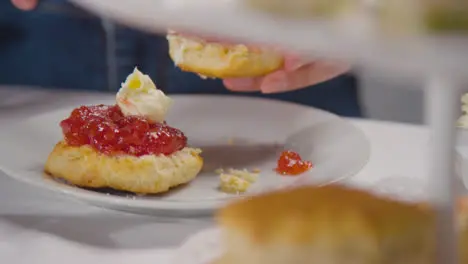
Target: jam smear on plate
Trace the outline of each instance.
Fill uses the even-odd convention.
[[[302,159],[298,153],[292,151],[286,150],[288,151],[283,151],[279,158],[277,162],[277,168],[275,169],[279,174],[286,175],[292,175],[292,176],[301,174],[307,171],[311,168],[313,167],[313,165],[310,161],[306,161],[302,160]]]
[[[120,109],[117,105],[97,105],[93,106],[82,106],[74,109],[69,117],[60,123],[66,142],[72,146],[78,146],[89,145],[100,152],[106,154],[127,154],[135,156],[152,155],[159,155],[157,154],[169,155],[184,148],[187,143],[187,139],[183,133],[179,130],[169,126],[165,123],[156,123],[143,117],[137,116],[124,116]]]

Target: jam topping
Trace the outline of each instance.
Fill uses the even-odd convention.
[[[161,123],[153,122],[143,117],[137,116],[124,116],[118,106],[98,105],[94,106],[82,106],[73,110],[70,116],[60,123],[66,142],[72,146],[76,146],[89,145],[101,152],[107,154],[127,154],[137,156],[158,154],[169,155],[184,148],[187,143],[187,139],[181,131],[175,128],[168,126],[165,122]]]
[[[291,151],[283,151],[277,162],[277,167],[275,170],[279,173],[283,175],[298,175],[307,171],[314,166],[312,164],[310,161],[306,161],[302,160],[302,159],[298,153]]]

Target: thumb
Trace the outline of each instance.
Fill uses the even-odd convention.
[[[14,6],[18,8],[19,9],[27,11],[34,9],[37,6],[38,0],[11,0]]]
[[[309,58],[308,60],[302,57],[294,55],[289,54],[284,56],[284,71],[288,72],[292,72],[297,70],[310,63],[311,63],[311,60]]]

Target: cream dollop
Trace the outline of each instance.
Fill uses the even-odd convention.
[[[161,91],[156,86],[149,76],[144,74],[135,68],[133,72],[128,76],[126,80],[122,85],[116,96],[117,105],[118,105],[125,116],[134,115],[143,116],[155,122],[163,122],[172,103],[172,100]]]

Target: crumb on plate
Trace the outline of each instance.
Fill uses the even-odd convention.
[[[214,171],[219,174],[220,180],[220,190],[227,193],[232,193],[237,194],[246,192],[251,185],[257,181],[259,174],[259,170],[249,171],[246,169],[241,170],[237,169],[233,169],[231,168],[226,171],[221,168]]]

